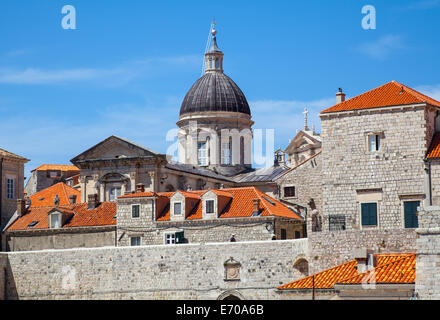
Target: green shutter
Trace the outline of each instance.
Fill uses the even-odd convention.
[[[405,228],[417,228],[418,226],[417,207],[421,206],[420,205],[420,201],[407,201],[409,202],[404,202],[404,212]]]
[[[184,231],[180,231],[182,232],[176,232],[175,235],[175,240],[176,244],[179,244],[184,243]]]
[[[365,226],[377,225],[377,203],[362,203],[361,206],[361,213],[362,225]]]

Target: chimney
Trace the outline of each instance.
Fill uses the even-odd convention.
[[[145,185],[141,183],[138,183],[136,186],[136,191],[137,193],[141,193],[145,192]]]
[[[98,203],[98,199],[97,194],[89,194],[88,197],[88,209],[93,209],[97,207]]]
[[[354,250],[353,255],[353,256],[357,263],[357,272],[359,273],[363,273],[371,269],[376,266],[373,252],[374,251],[363,248],[364,249],[358,249]]]
[[[77,195],[70,195],[69,198],[69,203],[71,204],[75,204],[77,199]]]
[[[26,201],[23,199],[17,199],[17,213],[19,217],[20,217],[24,215],[26,211]]]
[[[259,215],[260,213],[260,199],[253,199],[253,216]]]
[[[338,104],[345,101],[345,97],[346,95],[342,92],[342,88],[339,88],[338,94],[337,92],[336,95],[336,103]]]

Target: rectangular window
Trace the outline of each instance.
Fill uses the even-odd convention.
[[[49,173],[49,177],[52,178],[56,178],[60,176],[59,172],[55,171],[50,171]]]
[[[295,231],[295,239],[299,239],[301,236],[300,237],[300,232],[299,231]]]
[[[368,136],[369,151],[371,152],[378,151],[380,146],[380,139],[379,135],[372,135]]]
[[[14,199],[14,179],[7,179],[7,199]]]
[[[231,147],[231,143],[230,141],[228,142],[222,142],[221,154],[222,156],[222,164],[229,165],[233,164],[232,163],[232,156]]]
[[[404,216],[405,228],[418,228],[418,224],[417,209],[420,205],[420,201],[407,201],[405,202],[404,203]]]
[[[214,213],[214,200],[207,200],[206,203],[206,212],[207,214],[211,214]]]
[[[377,203],[362,203],[361,206],[361,220],[362,226],[377,226]]]
[[[182,211],[181,213],[181,206],[182,206],[180,202],[176,202],[175,204],[174,202],[174,215],[181,215]]]
[[[140,246],[141,244],[141,237],[137,236],[138,237],[130,237],[130,242],[131,246]]]
[[[174,244],[176,243],[175,238],[176,240],[175,233],[165,233],[165,244]]]
[[[286,240],[287,238],[287,234],[286,229],[282,229],[280,230],[281,232],[281,240]]]
[[[288,187],[284,187],[284,197],[295,197],[295,188],[294,186],[290,186]]]
[[[329,231],[338,231],[345,230],[346,228],[346,219],[345,215],[329,215]]]
[[[198,149],[198,165],[200,166],[204,166],[208,165],[207,145],[207,142],[198,142],[197,151]]]
[[[61,227],[61,223],[60,218],[61,218],[60,214],[51,214],[50,218],[51,228],[59,228]]]
[[[132,205],[132,218],[139,218],[140,214],[140,205]]]
[[[110,192],[109,201],[116,201],[116,200],[121,194],[121,188],[119,187],[114,187],[110,189]]]

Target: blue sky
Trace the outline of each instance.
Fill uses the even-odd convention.
[[[275,128],[275,147],[285,147],[303,125],[303,109],[307,106],[311,110],[309,118],[320,130],[318,112],[334,104],[336,91],[340,87],[351,97],[392,80],[398,81],[440,99],[439,55],[440,49],[440,0],[335,1],[155,1],[25,0],[1,0],[0,5],[0,147],[33,160],[26,167],[26,172],[43,163],[69,163],[70,159],[113,133],[164,153],[171,143],[164,141],[167,131],[174,128],[184,95],[201,74],[203,55],[212,18],[217,20],[218,44],[225,54],[224,71],[239,85],[247,97],[253,114],[254,128]],[[378,23],[375,30],[364,30],[361,26],[363,15],[360,11],[364,5],[375,5]],[[61,8],[68,3],[76,8],[77,30],[63,30]]]

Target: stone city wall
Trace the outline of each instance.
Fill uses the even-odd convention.
[[[301,278],[301,273],[293,266],[298,257],[307,256],[307,238],[298,240],[169,245],[130,247],[53,250],[5,253],[8,259],[6,275],[6,299],[215,299],[233,294],[237,297],[247,299],[269,299],[280,298],[275,289],[279,285]],[[225,263],[231,258],[240,264],[237,280],[225,280]]]
[[[418,294],[420,299],[440,299],[440,216],[440,206],[426,207],[418,213],[419,223],[419,228],[416,230],[418,235],[417,243],[416,278],[416,291]]]

